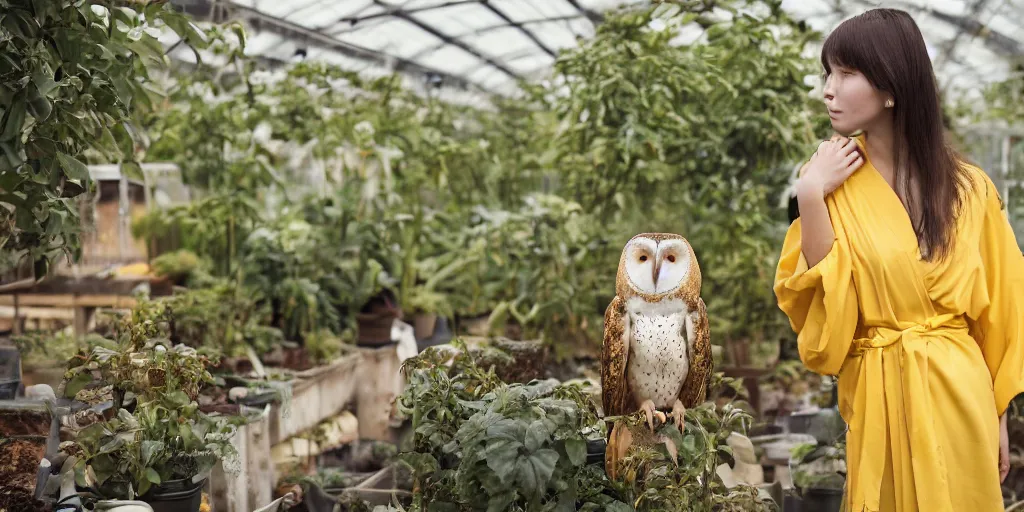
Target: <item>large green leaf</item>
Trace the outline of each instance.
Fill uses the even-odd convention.
[[[585,440],[577,438],[570,438],[565,441],[565,446],[568,458],[574,466],[581,466],[586,463],[587,451],[587,444]]]
[[[141,443],[141,464],[145,467],[149,467],[153,465],[158,455],[164,448],[164,442],[153,440],[143,440]]]
[[[121,436],[115,436],[100,447],[99,454],[105,454],[114,452],[123,447],[126,443],[125,439]]]
[[[542,421],[538,420],[532,422],[527,429],[524,443],[527,450],[531,452],[538,450],[550,441],[550,436]]]
[[[508,439],[497,439],[489,442],[488,443],[484,453],[488,467],[497,474],[503,483],[511,482],[514,473],[516,472],[520,449],[524,446],[517,441]]]
[[[56,157],[65,173],[68,178],[83,183],[88,182],[90,177],[87,166],[77,159],[62,152],[58,152]]]
[[[24,93],[20,93],[15,96],[12,104],[7,109],[2,120],[2,126],[0,126],[0,142],[16,141],[20,134],[25,120],[28,104]]]
[[[494,494],[491,495],[487,502],[487,512],[503,512],[509,510],[509,506],[515,501],[517,494],[514,490],[510,489],[503,492]]]
[[[525,493],[532,496],[537,496],[545,492],[556,465],[559,457],[556,451],[549,449],[543,449],[532,453],[528,456],[520,457],[515,464],[516,480]]]
[[[87,385],[93,381],[93,377],[89,371],[83,371],[78,373],[67,382],[65,386],[65,397],[72,398]]]

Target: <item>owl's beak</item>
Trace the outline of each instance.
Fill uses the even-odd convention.
[[[652,278],[656,288],[660,272],[661,260],[656,258],[653,268],[653,274]]]

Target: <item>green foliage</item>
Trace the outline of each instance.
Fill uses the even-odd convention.
[[[194,271],[199,267],[201,263],[197,255],[191,251],[185,250],[180,250],[173,252],[163,254],[153,259],[151,266],[156,275],[168,278],[174,281],[178,281],[186,279]]]
[[[552,102],[565,127],[559,132],[557,165],[564,173],[567,192],[586,209],[630,234],[658,229],[683,234],[693,245],[704,274],[704,292],[717,342],[762,338],[783,331],[784,325],[770,290],[781,235],[777,200],[788,178],[791,162],[806,155],[812,141],[825,134],[814,134],[804,77],[815,74],[816,64],[801,55],[807,41],[819,36],[786,15],[776,0],[731,0],[708,2],[668,2],[607,17],[595,37],[559,57],[555,65],[558,79],[569,91]]]
[[[78,336],[62,332],[56,333],[30,333],[23,335],[12,336],[11,341],[18,349],[23,366],[40,365],[57,365],[61,366],[78,352],[83,345],[79,340]]]
[[[73,358],[65,377],[64,395],[74,397],[87,386],[112,386],[115,415],[112,419],[93,424],[79,432],[70,451],[79,456],[75,469],[77,483],[103,497],[129,499],[145,494],[151,486],[169,480],[186,479],[205,474],[222,458],[234,459],[236,453],[230,442],[236,428],[229,421],[201,413],[196,401],[202,386],[213,383],[213,378],[207,369],[208,360],[191,347],[171,344],[167,338],[170,328],[167,308],[164,303],[144,302],[117,324],[114,349],[97,345],[85,359]],[[135,399],[134,412],[125,408],[128,399]]]
[[[510,321],[522,327],[526,339],[538,336],[552,342],[560,339],[593,340],[601,322],[593,317],[601,313],[613,294],[618,250],[609,251],[607,232],[576,203],[553,195],[535,195],[525,198],[523,205],[515,211],[476,209],[475,221],[464,236],[480,246],[484,256],[477,265],[470,313],[491,311],[491,324],[498,328]]]
[[[823,117],[811,114],[804,78],[817,70],[814,61],[800,56],[806,42],[818,35],[785,16],[775,0],[720,0],[713,2],[675,2],[609,13],[596,37],[559,56],[551,83],[524,86],[522,99],[496,99],[492,108],[479,110],[449,104],[405,90],[397,76],[367,79],[322,63],[304,63],[267,73],[243,57],[244,35],[221,30],[210,37],[212,49],[225,55],[238,74],[203,68],[178,79],[165,106],[146,112],[147,159],[176,161],[200,198],[195,204],[152,213],[135,225],[136,234],[149,239],[180,239],[182,247],[211,262],[210,274],[235,282],[271,313],[269,324],[294,341],[326,329],[347,340],[356,329],[355,315],[376,293],[390,288],[407,314],[427,312],[455,318],[490,315],[494,332],[547,340],[561,349],[599,340],[602,312],[614,294],[614,270],[623,243],[639,231],[676,231],[691,240],[703,269],[705,296],[717,343],[774,340],[789,328],[774,303],[770,285],[783,225],[777,201],[794,160],[807,154]]]
[[[46,274],[49,260],[62,252],[75,259],[80,251],[78,209],[72,199],[90,188],[89,172],[83,160],[89,151],[108,161],[132,160],[138,135],[130,116],[135,104],[151,106],[158,90],[149,77],[149,69],[164,64],[163,48],[150,29],[167,26],[188,38],[190,44],[203,45],[203,35],[165,2],[116,3],[62,0],[4,0],[0,5],[4,13],[0,27],[0,195],[0,251],[22,255],[35,263],[37,278]]]
[[[793,481],[796,488],[802,492],[808,489],[825,489],[840,490],[844,489],[846,481],[846,448],[845,441],[841,440],[832,445],[819,445],[812,443],[803,444],[794,448],[790,458],[790,463],[793,473]]]
[[[181,248],[191,251],[201,258],[214,262],[213,270],[217,275],[228,276],[237,271],[241,241],[262,222],[261,206],[250,195],[240,192],[227,192],[209,195],[195,202],[166,209],[153,209],[132,223],[132,236],[146,240],[159,239],[178,234],[182,239]]]
[[[662,425],[657,431],[669,439],[679,463],[673,462],[666,444],[642,450],[624,460],[623,472],[627,475],[624,482],[616,482],[616,487],[629,497],[638,510],[663,511],[776,511],[776,506],[771,500],[760,495],[757,489],[745,486],[729,489],[716,477],[715,469],[722,463],[731,461],[732,452],[725,440],[735,432],[745,433],[752,420],[751,416],[738,407],[728,404],[719,409],[713,403],[709,402],[686,411],[686,427],[683,434],[672,424]],[[635,417],[631,423],[639,423]]]
[[[174,342],[197,348],[205,347],[225,356],[244,356],[250,347],[258,354],[265,354],[285,339],[279,329],[267,325],[271,314],[266,307],[262,307],[248,291],[224,281],[219,281],[207,287],[192,289],[167,297],[158,298],[157,302],[167,309],[169,317],[169,338]]]
[[[493,371],[480,369],[469,356],[459,354],[454,361],[455,369],[448,369],[444,352],[431,349],[408,361],[403,368],[410,381],[407,390],[399,400],[401,411],[412,418],[415,433],[412,450],[400,455],[412,468],[419,487],[413,510],[575,510],[578,502],[591,503],[581,510],[604,510],[596,506],[615,503],[614,499],[601,495],[606,486],[601,469],[586,465],[586,432],[591,429],[598,437],[596,413],[590,400],[573,387],[554,387],[541,383],[507,385],[498,380]]]
[[[751,418],[731,404],[719,409],[710,403],[688,411],[686,432],[682,436],[671,426],[661,432],[674,438],[680,460],[677,465],[666,450],[642,450],[625,461],[635,479],[612,483],[600,465],[587,464],[587,441],[604,437],[604,422],[599,420],[593,401],[577,386],[535,381],[528,384],[504,384],[491,369],[482,369],[459,342],[455,343],[456,355],[433,348],[406,362],[403,369],[410,383],[398,403],[403,413],[412,418],[414,434],[410,447],[399,456],[412,468],[416,480],[413,510],[489,511],[496,510],[610,510],[749,511],[774,509],[751,488],[725,489],[713,470],[730,455],[725,440],[733,431],[744,431]],[[637,414],[625,419],[638,424]]]

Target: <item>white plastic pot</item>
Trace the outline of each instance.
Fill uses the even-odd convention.
[[[95,511],[112,512],[153,512],[153,508],[146,502],[134,500],[104,500],[96,502]]]

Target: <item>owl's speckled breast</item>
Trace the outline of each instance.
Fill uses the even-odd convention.
[[[670,408],[678,397],[689,370],[685,324],[686,312],[677,309],[672,313],[658,311],[650,313],[636,312],[632,313],[630,352],[628,359],[627,378],[638,405],[647,399],[652,400],[657,408]]]

